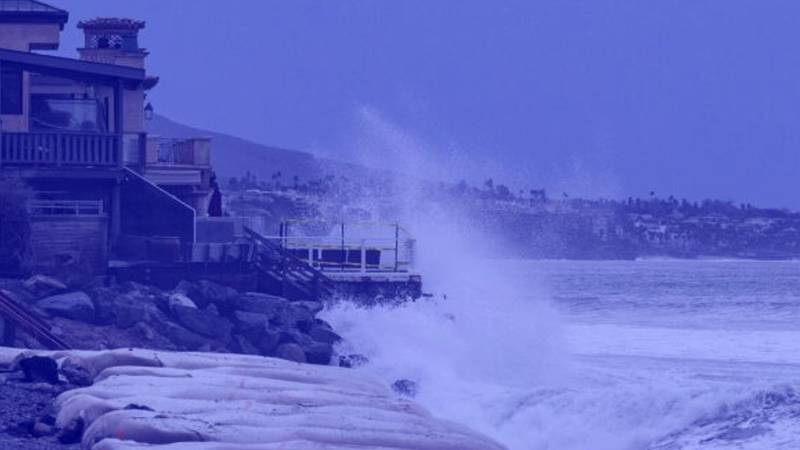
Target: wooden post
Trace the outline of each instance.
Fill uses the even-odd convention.
[[[111,211],[111,242],[112,248],[116,248],[116,245],[121,234],[121,183],[124,182],[124,175],[120,177],[120,179],[116,180],[112,188]]]
[[[117,166],[121,168],[124,167],[123,141],[124,115],[124,102],[123,98],[124,92],[124,88],[122,80],[118,79],[114,87],[114,132],[116,135],[116,148]]]
[[[345,271],[345,235],[344,222],[342,222],[341,225],[341,271]]]
[[[365,239],[362,239],[361,242],[360,256],[361,260],[361,273],[365,273],[366,271],[366,254]]]
[[[396,224],[395,229],[395,272],[398,272],[399,264],[399,224]]]

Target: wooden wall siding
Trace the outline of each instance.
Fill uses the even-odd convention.
[[[32,219],[32,241],[34,266],[43,269],[69,266],[93,273],[100,273],[105,271],[107,267],[108,251],[108,218],[103,216],[91,217],[59,216],[39,216]]]

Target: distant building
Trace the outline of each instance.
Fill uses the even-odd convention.
[[[121,18],[96,18],[77,22],[86,37],[78,58],[67,58],[44,53],[58,48],[60,34],[68,20],[68,12],[35,0],[0,0],[0,175],[20,176],[35,190],[35,198],[30,207],[33,218],[32,228],[35,266],[47,267],[67,263],[84,265],[88,270],[102,271],[111,259],[140,259],[144,248],[157,244],[178,253],[194,242],[196,217],[206,216],[210,191],[210,142],[207,138],[169,139],[147,135],[144,122],[148,113],[146,94],[159,80],[144,70],[148,52],[139,46],[139,32],[146,26],[143,21]]]

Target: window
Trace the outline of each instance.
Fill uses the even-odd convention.
[[[0,113],[18,115],[22,114],[23,104],[22,71],[16,70],[2,70],[0,80]]]
[[[31,98],[31,131],[69,131],[95,133],[103,133],[107,131],[105,126],[107,122],[105,117],[103,105],[99,100],[91,98],[74,98],[64,95],[34,94]]]

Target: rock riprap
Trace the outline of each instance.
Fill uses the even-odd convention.
[[[164,291],[150,286],[129,282],[109,287],[99,286],[70,291],[63,283],[49,277],[35,276],[25,282],[12,283],[6,286],[14,297],[48,317],[55,333],[74,348],[95,350],[126,347],[140,347],[169,350],[230,352],[282,357],[291,360],[325,365],[331,363],[335,344],[342,339],[327,323],[316,317],[324,305],[315,301],[290,301],[282,297],[256,292],[239,293],[234,289],[208,281],[191,282],[181,281],[172,291]],[[35,343],[28,339],[18,345],[36,347]]]

